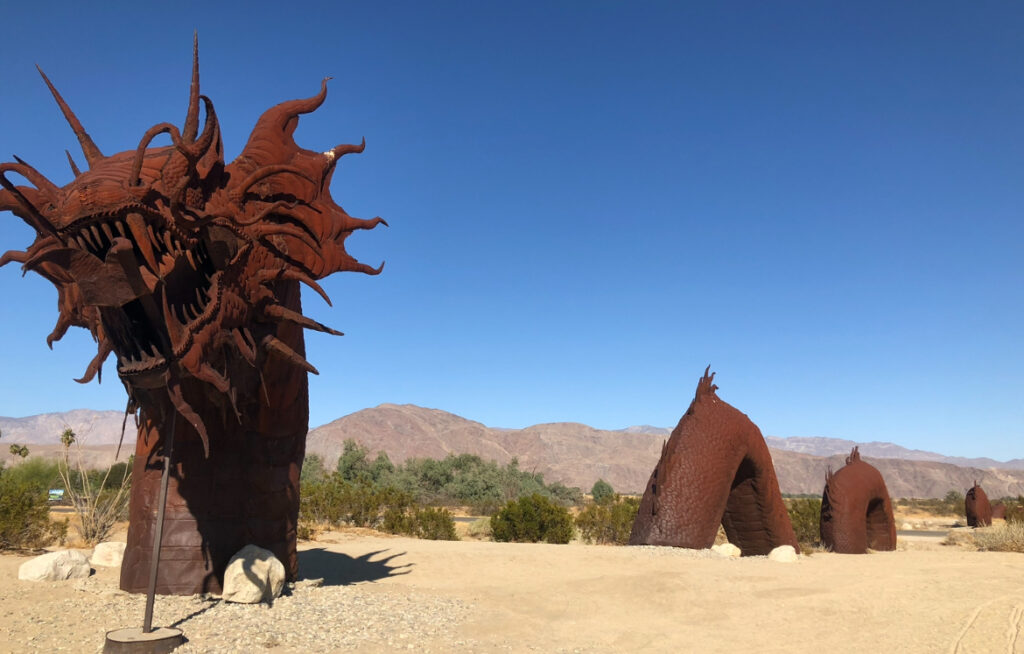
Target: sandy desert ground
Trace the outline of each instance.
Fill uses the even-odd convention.
[[[187,652],[393,651],[688,652],[1024,652],[1024,636],[1020,635],[1024,602],[1024,554],[969,551],[939,544],[939,539],[905,539],[898,551],[857,556],[817,552],[794,563],[777,563],[762,557],[730,559],[704,552],[665,548],[423,541],[356,531],[324,533],[317,541],[300,543],[301,579],[324,578],[322,587],[306,581],[271,607],[226,604],[212,598],[157,599],[156,624],[177,624],[189,639]],[[117,569],[99,568],[89,579],[56,583],[17,581],[17,569],[26,557],[0,555],[0,651],[100,651],[105,630],[141,623],[142,598],[117,592]]]

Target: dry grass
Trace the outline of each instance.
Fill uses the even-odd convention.
[[[1005,524],[976,530],[974,534],[974,541],[979,550],[1003,552],[1024,552],[1024,523],[1010,522]]]

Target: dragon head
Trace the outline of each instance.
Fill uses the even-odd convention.
[[[178,381],[186,376],[202,380],[235,405],[231,369],[240,363],[258,367],[263,358],[274,355],[315,374],[316,370],[301,354],[278,337],[276,326],[284,323],[340,335],[281,302],[276,286],[284,281],[305,283],[330,302],[317,280],[339,271],[355,271],[375,275],[382,270],[358,262],[345,251],[344,241],[354,230],[374,228],[385,220],[353,218],[332,200],[329,187],[338,160],[346,154],[362,152],[365,145],[340,145],[323,153],[301,149],[292,138],[300,115],[314,111],[326,100],[326,78],[316,96],[275,105],[261,116],[240,156],[225,165],[219,125],[211,100],[199,93],[198,45],[194,44],[190,96],[184,127],[162,122],[146,131],[135,149],[105,157],[48,78],[39,71],[81,144],[88,168],[82,172],[68,153],[74,180],[60,188],[23,160],[0,164],[0,210],[10,210],[33,228],[38,236],[25,251],[7,251],[0,259],[0,267],[13,261],[51,281],[58,290],[59,319],[47,342],[52,346],[72,325],[89,329],[99,348],[79,383],[101,376],[102,364],[112,351],[117,356],[117,371],[133,402],[136,393],[165,387],[175,407],[195,425],[208,453],[209,443],[203,424],[181,395]],[[149,147],[155,136],[169,134],[171,146]],[[18,174],[32,185],[13,185],[6,174]],[[200,103],[206,116],[200,131]]]

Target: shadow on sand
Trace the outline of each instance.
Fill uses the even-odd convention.
[[[377,580],[411,573],[412,562],[402,565],[389,565],[392,560],[405,554],[404,552],[389,555],[375,561],[369,559],[389,550],[380,550],[371,552],[355,558],[346,554],[328,551],[322,547],[298,552],[299,579],[322,579],[325,586],[350,584]]]

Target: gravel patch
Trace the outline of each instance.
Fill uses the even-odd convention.
[[[286,585],[285,593],[270,604],[230,604],[215,596],[157,596],[154,611],[154,626],[172,626],[182,629],[189,642],[175,651],[184,654],[210,653],[215,654],[266,652],[367,651],[443,651],[476,649],[475,643],[457,638],[454,628],[465,619],[471,608],[459,600],[432,596],[409,589],[383,589],[366,584],[321,586],[315,580]],[[101,652],[107,630],[141,625],[146,597],[117,591],[116,582],[95,576],[74,582],[74,596],[36,605],[17,614],[0,605],[0,618],[11,640],[28,652]],[[94,627],[70,630],[61,624],[70,619]]]

